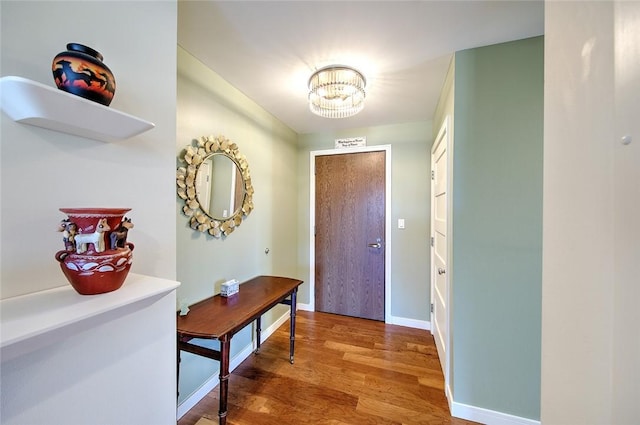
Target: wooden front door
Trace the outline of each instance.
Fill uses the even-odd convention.
[[[315,310],[344,315],[384,321],[385,310],[385,151],[366,152],[317,156],[315,160],[316,185],[315,206]]]

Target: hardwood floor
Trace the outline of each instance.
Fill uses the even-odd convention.
[[[295,364],[289,364],[289,323],[285,323],[262,345],[260,353],[249,357],[231,373],[229,389],[227,425],[361,425],[474,424],[472,422],[450,417],[443,388],[443,377],[432,336],[428,331],[390,325],[379,322],[323,313],[298,311],[296,321]],[[198,425],[208,424],[210,419],[217,425],[218,391],[218,386],[180,419],[177,425],[193,425],[204,417]]]

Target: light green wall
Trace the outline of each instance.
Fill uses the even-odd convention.
[[[219,291],[219,284],[228,279],[235,278],[242,282],[256,275],[271,274],[299,278],[296,265],[297,221],[297,203],[296,134],[233,87],[179,46],[178,52],[177,107],[177,130],[176,157],[195,138],[205,135],[222,135],[235,142],[248,161],[255,193],[253,197],[255,208],[242,224],[229,237],[220,239],[192,230],[187,217],[182,214],[182,200],[176,196],[177,250],[177,275],[182,284],[178,291],[178,300],[190,304],[213,295]],[[180,374],[180,403],[207,380],[218,374],[218,362],[183,353]],[[231,345],[231,357],[246,348],[253,340],[250,326],[235,336]],[[263,317],[263,330],[268,327],[288,309],[279,305]],[[201,341],[205,346],[216,347],[218,342]]]
[[[366,136],[368,146],[391,145],[391,239],[392,247],[391,270],[391,315],[398,318],[418,320],[425,322],[429,320],[429,231],[430,209],[429,203],[430,189],[430,164],[429,149],[432,139],[431,121],[363,128],[332,132],[305,134],[299,136],[298,168],[299,206],[298,221],[298,256],[301,273],[308,282],[310,273],[309,246],[309,199],[309,174],[310,152],[316,150],[334,149],[335,138]],[[304,286],[300,294],[300,302],[310,303],[309,287]],[[402,230],[397,228],[397,221],[400,217],[405,219],[406,228]]]
[[[453,182],[453,255],[450,266],[452,279],[453,393],[456,402],[538,420],[540,414],[542,201],[543,95],[543,37],[528,39],[458,52],[455,57],[455,128]]]

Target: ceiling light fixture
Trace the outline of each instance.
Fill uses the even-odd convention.
[[[313,113],[326,118],[346,118],[354,115],[360,112],[364,107],[365,91],[366,81],[363,75],[358,71],[350,67],[338,65],[333,65],[319,69],[311,76],[308,83],[309,89],[309,93],[308,97],[309,101],[310,109]]]

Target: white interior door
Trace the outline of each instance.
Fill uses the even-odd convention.
[[[449,212],[448,191],[448,146],[449,132],[448,127],[449,119],[446,118],[433,145],[431,153],[432,178],[431,185],[431,278],[431,330],[434,337],[441,365],[445,378],[445,388],[448,388],[449,380],[448,366],[449,332],[449,282],[447,265],[448,259],[448,216]]]

